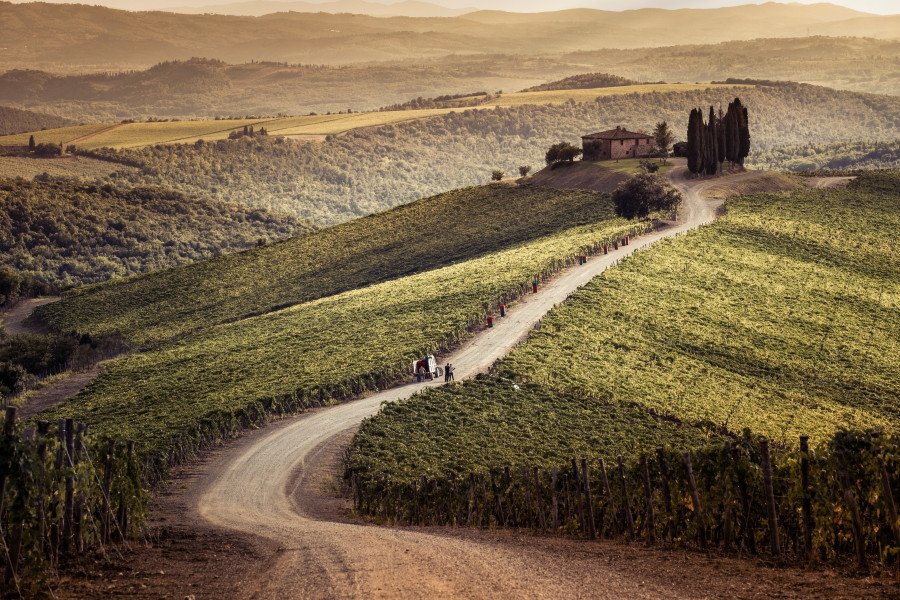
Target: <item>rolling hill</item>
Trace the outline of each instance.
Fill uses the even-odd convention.
[[[667,10],[651,9],[617,12],[584,9],[534,14],[478,12],[452,18],[384,18],[356,15],[287,13],[257,17],[176,14],[158,12],[136,13],[83,5],[1,3],[0,24],[4,32],[4,62],[10,67],[60,66],[75,68],[145,67],[164,60],[206,56],[232,62],[259,60],[334,64],[423,58],[456,54],[491,53],[544,54],[615,47],[634,48],[670,45],[701,39],[708,43],[764,37],[802,37],[817,34],[895,38],[900,16],[874,16],[831,5],[801,5],[769,4],[705,10]],[[43,33],[39,48],[32,43],[34,31]]]
[[[502,188],[491,186],[486,193],[454,192],[425,201],[410,209],[426,215],[439,231],[429,241],[428,252],[455,246],[456,263],[231,322],[181,322],[205,327],[166,344],[117,360],[80,395],[51,412],[54,416],[77,415],[103,435],[123,435],[138,440],[141,453],[163,467],[183,448],[192,448],[206,440],[222,438],[238,422],[255,421],[274,411],[294,411],[380,388],[408,378],[411,358],[455,343],[482,322],[488,307],[521,295],[535,276],[556,271],[585,249],[649,227],[647,222],[630,222],[614,217],[610,197],[574,191],[567,200],[582,198],[580,211],[567,210],[562,195],[514,188],[494,199],[492,192]],[[528,206],[547,203],[545,215],[553,215],[551,226],[526,228],[495,217],[485,204],[503,211],[520,202]],[[396,246],[396,255],[386,256],[382,268],[407,268],[403,255],[421,251],[418,219],[408,220],[394,245],[389,236],[377,242]],[[305,285],[312,297],[325,295],[330,287],[331,272],[310,273]],[[314,234],[324,251],[306,257],[318,268],[331,251],[333,230]],[[470,232],[467,238],[440,234],[440,225],[454,223]],[[373,231],[389,233],[390,229],[358,226],[355,234],[371,240]],[[163,296],[177,303],[185,290],[171,287]],[[83,303],[80,308],[101,318],[110,304],[99,310]],[[201,276],[193,284],[228,285],[226,278],[212,282]],[[458,212],[458,201],[467,197],[471,212]],[[235,298],[254,303],[255,289]],[[269,276],[282,267],[278,261],[269,263]],[[150,323],[135,323],[141,336]],[[426,261],[419,265],[426,270],[435,263]],[[292,296],[304,286],[293,285]],[[388,219],[404,215],[402,208]],[[468,249],[473,242],[478,246],[475,253]]]
[[[14,69],[0,74],[0,103],[91,122],[158,117],[196,118],[200,117],[297,114],[371,110],[413,98],[496,91],[558,87],[600,87],[620,77],[630,81],[714,81],[737,77],[770,80],[796,80],[856,91],[900,94],[900,41],[853,38],[810,38],[770,39],[625,50],[586,51],[548,57],[527,57],[508,55],[471,55],[339,66],[301,65],[267,62],[231,64],[209,58],[164,62],[142,70],[70,75],[32,69]],[[610,73],[613,78],[592,79],[584,72],[591,69]]]
[[[77,330],[103,334],[118,333],[135,344],[163,340],[186,332],[309,301],[477,257],[582,224],[613,217],[608,198],[591,192],[550,192],[541,188],[517,188],[501,184],[463,189],[428,198],[379,214],[272,245],[75,294],[61,303],[46,308],[42,316],[60,330]],[[503,214],[517,214],[515,219],[501,218]]]

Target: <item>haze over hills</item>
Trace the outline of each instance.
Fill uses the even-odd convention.
[[[606,48],[635,48],[674,45],[695,42],[712,43],[768,37],[802,37],[824,33],[890,39],[900,38],[900,16],[875,16],[832,5],[756,5],[706,10],[643,10],[614,12],[585,9],[535,14],[518,14],[484,11],[451,18],[420,18],[294,13],[249,17],[163,13],[137,13],[83,5],[1,3],[0,26],[4,33],[1,61],[8,67],[39,67],[54,70],[146,67],[161,61],[203,56],[234,63],[264,60],[298,63],[342,64],[380,60],[420,60],[428,57],[491,53],[520,54],[550,54]],[[41,44],[34,45],[34,34],[41,31]]]
[[[444,9],[471,12],[476,9],[515,12],[541,12],[554,9],[587,8],[620,11],[647,8],[679,9],[684,8],[702,9],[749,4],[748,0],[555,0],[550,8],[546,0],[441,0],[427,4],[437,7],[438,12]],[[185,12],[195,12],[199,7],[221,14],[230,14],[227,7],[237,4],[231,0],[183,0],[179,3],[168,0],[100,0],[92,3],[109,7],[135,11],[162,10],[172,11],[174,6],[184,7]],[[894,0],[835,0],[831,3],[871,13],[892,14],[898,12]],[[385,13],[383,8],[373,5],[394,5],[393,11],[399,10],[398,6],[409,2],[385,0],[365,0],[365,4],[359,2],[358,7],[364,9],[361,14],[402,14],[398,13]],[[343,4],[345,0],[307,0],[311,4],[319,5],[322,12],[333,12]],[[816,0],[794,0],[793,4],[821,4]],[[51,3],[75,3],[70,0],[45,0]],[[278,2],[279,0],[259,0],[259,4]],[[23,0],[13,0],[13,3],[23,3]],[[280,0],[285,4],[291,0]],[[243,2],[239,4],[249,4],[252,2]]]
[[[370,110],[415,98],[498,90],[514,91],[589,71],[603,72],[638,81],[706,81],[742,78],[801,81],[856,91],[900,94],[900,42],[858,38],[813,38],[726,42],[718,45],[676,46],[663,49],[608,50],[573,53],[556,58],[535,58],[505,55],[452,56],[406,64],[397,61],[343,66],[293,66],[276,63],[248,63],[235,65],[208,59],[161,63],[146,70],[126,71],[114,74],[57,75],[37,70],[15,70],[0,74],[0,102],[89,122],[153,117],[200,117],[293,114]]]
[[[316,13],[321,12],[336,14],[345,13],[387,17],[401,16],[406,17],[453,17],[476,11],[475,7],[449,8],[435,4],[413,0],[391,3],[372,2],[365,0],[339,0],[324,2],[265,0],[250,0],[245,2],[241,2],[195,6],[187,6],[165,7],[166,11],[189,14],[213,13],[227,15],[256,16],[282,12]]]

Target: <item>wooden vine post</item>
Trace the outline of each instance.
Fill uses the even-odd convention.
[[[600,537],[603,537],[603,526],[606,508],[607,505],[613,513],[614,515],[613,498],[610,486],[606,467],[604,459],[600,457],[599,462],[601,476],[601,480],[603,487],[603,492],[606,498],[606,502],[600,516]]]
[[[7,552],[3,553],[4,559],[5,571],[4,584],[7,586],[15,580],[18,566],[18,551],[21,539],[21,527],[18,531],[18,536],[14,533],[9,539]],[[5,419],[3,429],[3,437],[10,440],[15,433],[16,411],[16,407],[7,406],[5,412]],[[0,524],[2,524],[2,520],[6,518],[5,503],[5,494],[6,490],[7,474],[3,473],[0,477]],[[7,541],[2,539],[4,547],[7,547]]]
[[[590,487],[589,469],[587,461],[584,457],[581,461],[581,465],[585,507],[585,515],[588,525],[588,535],[592,540],[597,538],[596,530],[594,509],[592,499]]]
[[[3,434],[5,438],[10,438],[14,435],[16,416],[16,407],[11,406],[7,406],[5,410],[5,419],[3,429]],[[5,472],[0,475],[0,518],[3,518],[5,506],[4,506],[7,475]]]
[[[551,519],[553,531],[557,531],[559,527],[559,516],[558,493],[557,489],[558,473],[556,466],[551,469],[551,486],[552,496]]]
[[[764,480],[764,487],[768,513],[770,540],[770,547],[771,553],[775,556],[780,555],[780,545],[776,504],[774,495],[773,474],[768,440],[763,439],[760,443],[761,458]]]
[[[74,467],[74,419],[67,418],[64,425],[65,429],[64,436],[65,444],[64,451],[65,481],[63,520],[63,528],[61,544],[61,550],[64,554],[69,552],[73,534],[74,504],[74,479],[73,475]]]
[[[845,471],[842,471],[839,476],[843,492],[844,499],[851,517],[851,522],[857,559],[859,568],[865,572],[868,568],[861,519],[858,505],[851,488],[850,478]]]
[[[691,495],[692,505],[694,512],[694,520],[697,525],[697,530],[698,540],[701,548],[706,549],[706,542],[705,527],[702,521],[700,499],[693,470],[690,452],[686,452],[683,456],[683,460],[685,467],[690,491]]]
[[[900,547],[900,522],[898,522],[898,514],[890,483],[890,479],[882,456],[878,456],[877,459],[883,491],[883,496],[895,543]]]
[[[801,490],[802,496],[801,501],[804,529],[804,551],[808,557],[812,558],[812,536],[814,527],[814,523],[812,513],[809,483],[809,436],[805,435],[800,435],[800,460]]]
[[[633,539],[635,535],[634,530],[634,521],[630,506],[630,501],[628,496],[627,485],[625,475],[623,455],[617,455],[618,472],[622,491],[624,506],[625,520],[627,527],[629,538]]]
[[[652,498],[652,490],[649,473],[649,468],[646,454],[642,453],[640,457],[640,465],[641,469],[645,495],[646,509],[647,538],[646,542],[648,546],[652,545],[656,543],[656,535],[653,503]]]
[[[539,526],[542,529],[546,529],[546,523],[545,512],[542,507],[541,496],[541,487],[540,483],[539,468],[533,465],[532,469],[534,489],[534,508],[536,515],[535,527]]]
[[[37,427],[37,447],[38,467],[39,471],[36,475],[37,489],[37,498],[36,498],[38,521],[38,533],[42,553],[49,559],[49,546],[47,542],[46,507],[46,502],[45,498],[46,490],[45,485],[46,471],[47,439],[49,432],[49,422],[45,421],[39,421]]]
[[[114,440],[108,440],[107,445],[104,463],[104,471],[102,489],[101,530],[101,534],[104,544],[109,543],[110,539],[110,520],[111,506],[110,497],[113,472],[113,464],[115,449],[115,444]]]
[[[663,535],[668,536],[671,540],[674,536],[674,520],[672,514],[671,494],[664,449],[659,446],[656,451],[661,478],[663,502],[666,515],[666,521]]]

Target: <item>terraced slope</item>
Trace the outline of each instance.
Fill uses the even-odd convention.
[[[739,433],[745,427],[779,442],[796,443],[797,435],[808,434],[816,444],[840,428],[882,428],[895,433],[900,425],[900,382],[900,260],[895,233],[900,225],[900,212],[896,200],[900,172],[866,175],[848,189],[812,190],[742,196],[729,201],[727,215],[716,223],[638,254],[595,279],[551,312],[528,340],[499,364],[499,378],[484,378],[451,390],[435,390],[388,408],[363,425],[353,444],[354,467],[399,478],[415,478],[417,473],[464,472],[522,455],[538,465],[567,458],[569,446],[608,456],[664,444],[675,447],[717,431]]]
[[[581,225],[612,219],[613,211],[608,196],[596,193],[494,185],[453,191],[291,240],[77,293],[52,306],[43,307],[38,314],[59,330],[102,334],[119,333],[136,345],[163,340],[194,330],[301,303],[480,256]]]

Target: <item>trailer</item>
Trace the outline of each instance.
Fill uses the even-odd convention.
[[[413,374],[418,382],[438,379],[444,375],[444,369],[438,365],[434,355],[430,354],[421,359],[413,361],[412,366]]]

